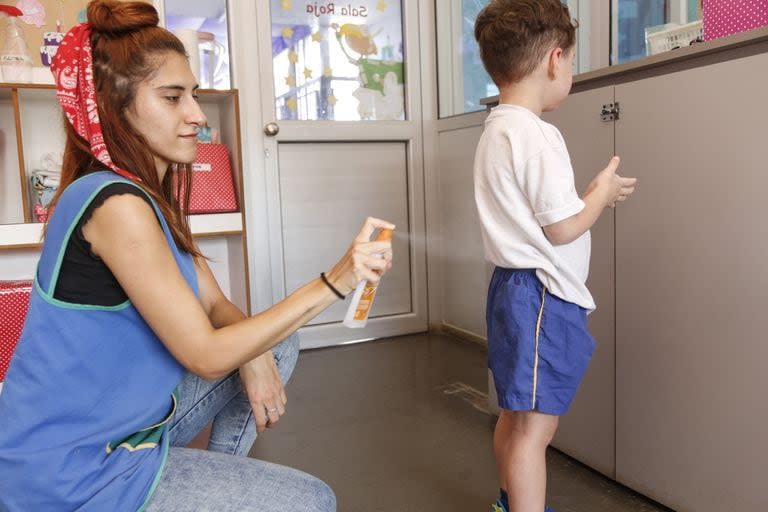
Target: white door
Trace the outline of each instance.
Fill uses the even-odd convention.
[[[248,103],[243,108],[248,130],[243,143],[251,157],[246,179],[249,247],[252,259],[252,292],[256,309],[267,307],[328,269],[341,257],[368,214],[394,222],[398,227],[394,243],[396,264],[381,283],[367,327],[353,330],[341,325],[349,300],[334,305],[301,330],[302,347],[316,347],[423,331],[427,329],[424,203],[417,2],[399,2],[395,0],[359,0],[354,3],[266,0],[257,2],[232,2],[232,27],[236,62],[251,64],[236,66],[235,83]]]

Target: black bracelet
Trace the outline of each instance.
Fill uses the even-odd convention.
[[[345,296],[336,289],[330,282],[327,278],[324,272],[321,272],[320,276],[321,276],[322,281],[328,286],[339,299],[344,300]]]

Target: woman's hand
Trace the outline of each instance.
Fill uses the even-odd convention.
[[[377,285],[381,278],[392,265],[392,246],[391,241],[370,241],[373,232],[377,229],[396,229],[393,224],[379,219],[368,217],[360,231],[345,254],[327,274],[327,277],[333,286],[343,294],[347,295],[352,292],[360,281],[365,280]]]
[[[274,427],[284,413],[287,399],[283,384],[271,351],[267,352],[247,363],[240,368],[240,375],[244,390],[252,408],[258,432],[262,432],[267,428]]]

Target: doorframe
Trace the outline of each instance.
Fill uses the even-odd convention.
[[[259,40],[258,34],[271,33],[270,2],[239,2],[228,0],[232,62],[233,86],[240,89],[243,124],[244,191],[248,230],[248,250],[252,272],[249,285],[252,299],[252,313],[266,309],[285,296],[285,283],[279,174],[275,160],[278,143],[291,141],[304,142],[359,142],[406,142],[406,153],[410,242],[412,313],[371,320],[366,331],[351,331],[340,339],[345,343],[377,337],[382,330],[376,323],[401,319],[405,328],[402,334],[426,331],[428,326],[427,269],[424,239],[426,235],[423,145],[421,48],[420,31],[423,19],[419,3],[405,0],[401,2],[402,9],[406,83],[405,94],[406,121],[280,121],[280,134],[271,138],[264,137],[261,125],[274,114],[274,84],[272,74],[271,44]],[[323,332],[331,332],[341,324],[326,326],[308,327],[317,335],[308,331],[302,338],[302,347],[327,346],[322,341]],[[343,253],[344,247],[339,247],[339,258]],[[269,68],[268,76],[261,72]],[[361,122],[366,130],[361,133]]]
[[[230,41],[231,69],[233,87],[240,90],[241,125],[243,168],[243,196],[248,237],[246,242],[250,260],[248,264],[251,270],[248,286],[250,290],[251,308],[250,315],[268,308],[273,304],[272,292],[269,234],[270,220],[269,216],[266,172],[263,164],[264,146],[260,123],[262,112],[259,70],[259,39],[252,25],[256,17],[256,2],[246,2],[227,0]]]

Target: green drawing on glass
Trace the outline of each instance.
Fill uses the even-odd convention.
[[[350,62],[358,67],[360,86],[353,94],[359,103],[358,111],[362,119],[393,120],[402,118],[404,111],[404,68],[403,63],[389,59],[372,59],[368,57],[379,53],[373,38],[379,33],[371,34],[367,26],[348,23],[343,25],[331,24],[340,48]],[[388,45],[382,48],[382,55],[393,56],[392,47],[388,39]],[[356,58],[351,52],[358,54]]]

